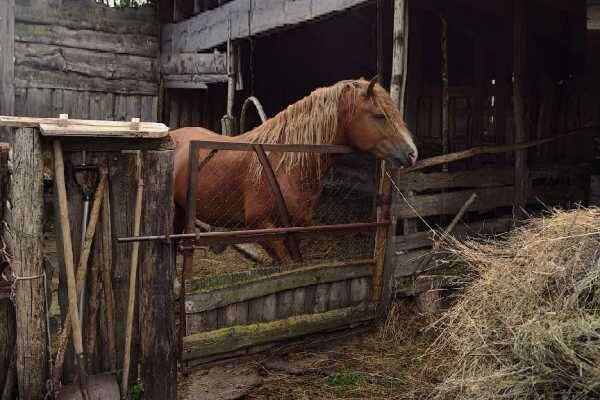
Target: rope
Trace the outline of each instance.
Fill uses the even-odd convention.
[[[413,206],[408,200],[402,192],[388,171],[385,172],[387,178],[388,178],[392,185],[395,191],[400,195],[407,205],[411,210],[425,225],[432,233],[435,233],[435,231],[430,225],[416,210]]]

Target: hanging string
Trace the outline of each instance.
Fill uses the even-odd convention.
[[[252,37],[252,33],[251,22],[253,14],[254,0],[250,0],[249,4],[248,17],[248,35],[250,51],[249,56],[249,63],[250,81],[249,85],[250,89],[250,95],[253,96],[255,95],[255,84],[254,61],[254,42]]]

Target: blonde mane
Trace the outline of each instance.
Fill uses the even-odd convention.
[[[368,83],[363,80],[345,80],[328,87],[318,88],[309,95],[290,106],[252,131],[248,138],[253,142],[258,143],[313,144],[334,144],[340,124],[351,120],[356,110],[358,94],[361,86]],[[322,176],[324,164],[328,161],[330,156],[325,154],[309,153],[287,152],[282,154],[280,161],[275,167],[276,171],[282,169],[287,173],[296,168],[300,168],[301,177],[312,181]],[[398,121],[404,124],[399,111],[386,91],[380,86],[376,84],[374,100],[385,115],[399,131]],[[262,170],[257,157],[253,157],[251,168],[259,178]],[[347,103],[342,101],[342,97],[345,92],[351,90]]]

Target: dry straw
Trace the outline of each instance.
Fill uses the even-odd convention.
[[[448,253],[446,259],[467,271],[469,282],[458,302],[434,325],[441,333],[430,349],[439,364],[439,354],[445,354],[445,365],[429,365],[444,375],[431,396],[440,399],[575,399],[600,398],[600,209],[580,209],[573,211],[556,211],[545,217],[534,219],[506,236],[497,240],[460,242],[448,237],[442,238],[442,244]]]

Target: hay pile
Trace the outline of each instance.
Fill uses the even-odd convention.
[[[459,242],[446,237],[444,246],[455,263],[469,271],[465,292],[434,326],[442,332],[430,349],[439,363],[439,355],[443,353],[447,360],[446,365],[431,365],[442,375],[441,382],[434,386],[434,397],[440,399],[456,398],[465,399],[567,399],[600,398],[600,209],[581,209],[574,211],[557,211],[546,217],[535,219],[499,240]]]

